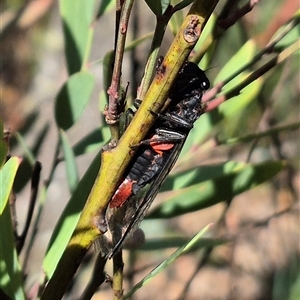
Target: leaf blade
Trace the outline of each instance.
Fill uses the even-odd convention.
[[[72,193],[74,190],[79,180],[79,175],[74,153],[66,135],[64,131],[60,129],[60,136],[66,167],[66,172],[69,189]]]
[[[11,191],[13,183],[20,161],[19,157],[11,157],[0,171],[0,182],[1,186],[0,201],[0,285],[2,290],[12,299],[25,299],[25,295],[22,282],[22,275],[15,247],[10,211],[8,203],[9,195]]]
[[[55,118],[57,126],[62,129],[66,131],[77,121],[87,104],[90,99],[91,94],[94,86],[94,77],[91,73],[86,71],[82,71],[75,74],[69,77],[68,81],[64,84],[57,96],[55,103]]]
[[[63,28],[65,44],[65,54],[67,63],[68,71],[70,75],[80,71],[84,62],[84,58],[87,56],[87,52],[89,48],[88,42],[89,40],[89,32],[94,16],[95,0],[84,1],[78,0],[60,0],[59,3],[60,12],[63,24]]]
[[[146,218],[150,219],[169,218],[196,211],[230,199],[235,196],[268,180],[274,176],[285,167],[285,162],[266,162],[255,165],[246,165],[235,171],[213,179],[202,182],[176,192],[171,198],[160,205],[151,212]]]

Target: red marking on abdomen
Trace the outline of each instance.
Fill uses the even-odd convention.
[[[134,182],[128,179],[125,179],[121,184],[118,189],[115,193],[110,203],[110,207],[113,208],[117,208],[123,205],[130,196],[131,196],[132,192],[132,186]]]
[[[155,139],[160,137],[156,136],[158,135],[153,135],[151,139],[155,140],[152,142],[150,142],[150,145],[154,151],[156,151],[158,154],[163,155],[163,152],[172,149],[174,147],[174,143],[164,143],[156,142]]]

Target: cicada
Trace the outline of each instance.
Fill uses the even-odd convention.
[[[178,158],[187,137],[195,122],[204,112],[201,101],[203,94],[209,87],[210,83],[204,72],[194,63],[190,62],[186,62],[178,73],[173,86],[169,94],[170,102],[168,108],[162,113],[157,115],[156,121],[150,130],[145,140],[140,143],[137,151],[131,163],[128,168],[124,179],[116,191],[109,204],[106,216],[109,230],[112,236],[112,240],[109,245],[106,241],[106,254],[110,258],[121,248],[125,240],[130,237],[140,224],[162,185]],[[139,100],[136,100],[135,106],[139,106]]]

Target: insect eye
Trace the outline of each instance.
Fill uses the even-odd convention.
[[[202,80],[201,86],[204,90],[208,90],[210,86],[210,84],[209,80],[204,80],[203,82]]]

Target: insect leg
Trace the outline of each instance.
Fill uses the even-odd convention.
[[[181,141],[187,137],[183,134],[173,131],[166,129],[160,128],[158,128],[155,130],[156,134],[154,135],[149,139],[144,140],[139,143],[139,146],[144,145],[149,145],[153,148],[156,148],[152,145],[159,144],[173,144]]]

